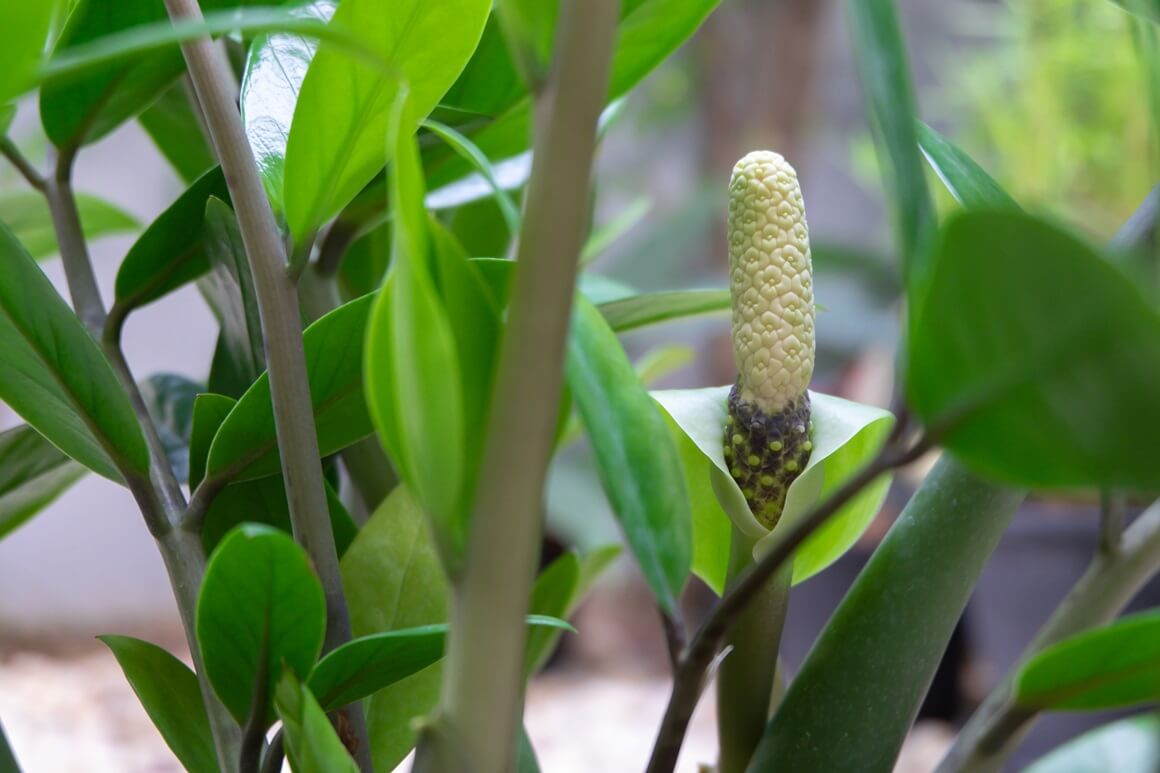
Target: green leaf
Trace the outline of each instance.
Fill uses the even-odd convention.
[[[688,40],[701,24],[716,7],[721,0],[636,0],[623,3],[621,20],[618,26],[617,45],[613,61],[609,95],[610,101],[621,97]]]
[[[212,195],[207,201],[204,225],[203,248],[209,259],[211,271],[199,281],[199,286],[219,321],[221,332],[219,340],[224,357],[230,361],[230,370],[251,385],[265,369],[265,354],[260,315],[254,281],[237,220],[230,206]]]
[[[56,235],[50,211],[43,195],[35,191],[12,191],[0,195],[0,219],[5,223],[33,257],[39,259],[58,254]],[[91,242],[103,236],[140,229],[138,221],[114,205],[98,197],[80,193],[76,198],[85,240]]]
[[[377,174],[387,160],[382,138],[387,135],[391,109],[403,82],[408,87],[410,107],[409,120],[398,132],[408,136],[453,84],[475,50],[491,7],[491,0],[445,0],[436,4],[417,0],[343,0],[330,25],[344,27],[382,57],[381,70],[348,57],[330,43],[321,45],[302,84],[286,150],[284,194],[287,221],[296,240],[300,240],[344,207]]]
[[[393,216],[392,272],[375,305],[366,339],[365,366],[368,400],[379,435],[394,464],[434,520],[445,561],[457,562],[465,540],[467,508],[463,507],[466,428],[461,366],[452,319],[440,300],[430,270],[428,220],[423,208],[423,180],[413,135],[405,129],[403,97],[392,118],[390,142],[397,150],[389,173]]]
[[[999,185],[990,175],[962,150],[929,126],[921,122],[917,122],[918,141],[927,161],[951,194],[963,206],[968,209],[983,208],[1020,210],[1019,206]]]
[[[11,748],[2,725],[0,725],[0,773],[21,773],[21,769]]]
[[[162,154],[187,185],[216,166],[216,158],[205,137],[199,112],[195,111],[191,98],[191,90],[184,84],[179,82],[171,86],[151,105],[138,116],[138,121]]]
[[[5,268],[0,273],[0,363],[0,398],[55,446],[88,468],[115,481],[122,480],[117,467],[145,476],[150,462],[141,429],[127,397],[102,351],[8,228],[0,224],[0,260]]]
[[[1160,0],[1111,0],[1130,13],[1157,24],[1160,24]]]
[[[362,341],[374,296],[366,296],[343,305],[318,320],[303,332],[308,377],[321,455],[328,456],[370,435],[372,428],[363,394],[362,373]],[[210,449],[207,466],[207,475],[230,475],[239,481],[277,474],[280,467],[268,374],[264,373],[240,399],[220,428]]]
[[[85,469],[70,459],[33,429],[25,425],[0,432],[0,538],[13,531],[39,512],[84,475]]]
[[[209,450],[213,439],[222,423],[237,402],[231,398],[220,394],[207,393],[197,395],[194,401],[192,423],[189,446],[189,487],[194,490],[204,477]]]
[[[407,489],[400,485],[379,507],[361,530],[341,561],[344,584],[354,635],[360,636],[446,622],[448,618],[449,589],[429,534],[422,509]],[[367,705],[367,720],[375,770],[393,770],[415,744],[416,735],[411,721],[431,713],[439,699],[441,666],[436,664],[375,694]]]
[[[540,769],[533,745],[532,745],[525,726],[521,726],[520,736],[518,741],[516,767],[516,773],[540,773]]]
[[[598,306],[608,324],[618,333],[679,318],[714,313],[726,313],[732,308],[729,290],[686,290],[648,293],[602,303]]]
[[[229,533],[210,558],[197,604],[196,629],[206,674],[222,702],[239,723],[245,723],[255,700],[268,702],[284,665],[297,674],[308,674],[321,649],[326,623],[324,594],[306,553],[288,535],[265,526],[246,524]]]
[[[962,469],[953,459],[945,457],[937,463],[872,556],[818,638],[769,724],[750,764],[752,770],[791,770],[797,773],[826,773],[843,770],[890,771],[982,569],[1015,513],[1024,494],[996,488]]]
[[[293,671],[287,667],[278,683],[274,698],[275,707],[282,724],[286,754],[293,773],[358,773],[359,769],[339,737],[323,709],[307,687],[301,683]]]
[[[1160,612],[1130,616],[1104,627],[1080,633],[1039,652],[1021,667],[1016,677],[1015,698],[1019,705],[1037,710],[1090,711],[1124,707],[1160,701],[1160,662],[1155,655],[1160,649]]]
[[[300,89],[318,45],[317,40],[308,36],[289,34],[272,34],[256,39],[250,47],[240,91],[240,108],[246,135],[258,165],[267,194],[277,212],[283,208],[283,178],[287,144]],[[296,17],[317,19],[325,24],[334,15],[336,4],[333,0],[316,0],[291,11]]]
[[[49,0],[40,0],[36,2],[13,2],[0,4],[0,29],[4,30],[6,44],[3,59],[3,65],[0,69],[0,104],[19,94],[30,85],[43,56],[46,41],[58,4]]]
[[[1153,488],[1160,486],[1160,414],[1155,409],[1154,386],[1160,378],[1160,317],[1134,286],[1091,247],[1046,222],[1016,212],[964,212],[949,221],[936,252],[930,292],[909,339],[907,384],[911,406],[945,446],[980,472],[1000,480],[1047,487],[1110,486]]]
[[[568,346],[566,369],[567,381],[594,448],[604,487],[623,528],[629,545],[662,609],[673,614],[691,566],[691,513],[679,459],[659,411],[638,379],[617,339],[594,305],[578,296]]]
[[[218,773],[218,766],[214,741],[197,678],[191,669],[163,648],[142,640],[125,636],[106,635],[97,637],[110,648],[146,712],[184,769],[193,773]]]
[[[498,206],[510,233],[519,233],[521,229],[521,215],[516,205],[498,181],[496,173],[486,155],[469,139],[451,127],[429,119],[422,122],[422,127],[434,133],[458,154],[470,163],[492,189],[492,197]]]
[[[229,196],[224,177],[218,166],[196,181],[150,225],[128,252],[118,271],[115,288],[115,304],[109,316],[122,320],[131,311],[154,301],[190,282],[209,271],[210,265],[204,242],[204,224],[207,202],[211,196],[229,201]]]
[[[1054,750],[1025,769],[1025,773],[1105,773],[1109,771],[1152,771],[1160,768],[1160,716],[1152,714],[1132,717],[1107,724],[1086,733]]]
[[[205,389],[201,384],[175,374],[155,374],[144,381],[140,386],[145,405],[156,427],[167,457],[178,480],[184,482],[189,479],[189,444],[192,430],[195,398]]]
[[[934,206],[928,189],[919,150],[914,118],[916,114],[905,47],[893,0],[845,0],[858,71],[862,81],[869,123],[874,135],[885,186],[894,216],[896,237],[904,260],[904,274],[913,309],[917,307],[930,272],[928,252],[937,226]]]
[[[841,486],[878,452],[894,424],[894,417],[885,410],[810,391],[813,451],[802,472],[790,486],[778,526],[770,533],[752,514],[725,461],[723,443],[729,386],[701,389],[658,391],[651,394],[711,464],[703,473],[694,468],[688,485],[693,490],[711,485],[725,513],[742,533],[756,541],[754,556],[759,558],[778,530],[799,520],[817,503]],[[793,581],[797,584],[823,570],[853,546],[878,512],[889,486],[889,476],[881,476],[835,513],[823,527],[815,532],[795,553]],[[724,577],[718,573],[728,559],[728,543],[717,515],[705,504],[699,521],[707,548],[726,553],[706,556],[704,564],[711,587],[717,588]]]
[[[570,617],[600,573],[612,563],[621,553],[620,545],[609,545],[594,550],[583,556],[574,550],[565,553],[540,573],[533,587],[530,605],[530,612],[553,619]],[[550,656],[564,626],[532,626],[529,631],[526,652],[527,672],[530,676],[542,668]]]
[[[652,209],[652,201],[646,196],[640,196],[630,202],[611,220],[603,225],[593,229],[585,244],[580,257],[581,265],[586,265],[600,255],[627,232],[640,223]]]

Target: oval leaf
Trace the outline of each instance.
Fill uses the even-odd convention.
[[[595,451],[603,485],[624,530],[629,545],[661,607],[672,615],[676,612],[677,599],[687,579],[692,560],[691,513],[680,462],[663,419],[633,369],[618,340],[594,305],[578,296],[569,337],[566,364],[567,381]]]
[[[287,668],[278,684],[274,698],[277,713],[282,722],[286,754],[294,773],[359,773],[359,767],[352,758],[323,709],[307,687],[303,685],[293,672]]]
[[[0,257],[5,267],[0,273],[0,363],[0,398],[54,445],[85,466],[110,479],[120,481],[119,467],[146,476],[149,468],[148,454],[139,423],[114,371],[88,332],[10,231],[0,223]]]
[[[1056,644],[1037,654],[1021,668],[1016,678],[1015,697],[1020,705],[1040,710],[1094,711],[1160,701],[1160,614],[1150,613],[1127,617],[1109,626],[1079,634]]]
[[[5,31],[6,42],[4,54],[4,67],[0,69],[0,103],[5,103],[20,93],[30,84],[43,56],[45,45],[53,18],[58,8],[58,4],[49,0],[38,2],[12,2],[0,4],[0,28]]]
[[[285,665],[296,674],[308,674],[322,647],[326,623],[325,601],[322,589],[305,552],[288,535],[268,527],[245,523],[227,535],[210,558],[197,604],[196,629],[206,674],[223,703],[239,723],[246,723],[256,697],[267,705]]]

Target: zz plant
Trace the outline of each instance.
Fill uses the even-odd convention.
[[[1037,712],[1130,706],[1160,700],[1154,655],[1160,624],[1153,614],[1106,625],[1160,564],[1160,504],[1123,527],[1120,502],[1160,488],[1160,323],[1154,291],[1137,285],[1123,267],[1155,260],[1155,192],[1106,250],[1020,208],[975,162],[915,117],[902,38],[891,0],[847,0],[849,24],[892,214],[907,318],[893,413],[809,390],[816,335],[811,258],[803,195],[791,165],[769,150],[743,156],[728,187],[729,289],[601,296],[583,290],[580,256],[608,239],[588,237],[592,159],[619,100],[695,31],[717,0],[346,0],[263,7],[232,0],[2,2],[1,101],[35,91],[49,158],[45,173],[5,135],[0,149],[31,189],[0,200],[0,397],[28,423],[0,434],[0,536],[15,529],[88,471],[128,487],[166,563],[195,667],[151,643],[123,636],[103,637],[165,741],[189,771],[364,771],[390,771],[414,748],[417,771],[536,771],[538,765],[522,724],[523,693],[588,587],[620,547],[566,554],[536,574],[547,465],[575,435],[572,411],[589,439],[626,544],[653,593],[670,643],[674,683],[647,770],[673,771],[692,712],[715,674],[721,771],[890,770],[970,591],[1028,489],[1100,491],[1103,541],[1091,567],[959,737],[941,770],[997,770]],[[136,224],[110,205],[72,190],[74,160],[93,142],[135,118],[188,187],[139,237],[120,265],[111,304],[98,291],[87,242]],[[856,541],[880,507],[893,470],[938,447],[943,452],[791,680],[778,666],[778,643],[791,586],[825,569]],[[621,331],[732,307],[738,376],[734,385],[649,393],[616,337]],[[195,282],[221,325],[206,381],[135,374],[119,342],[135,311]],[[679,596],[694,573],[721,597],[695,629],[681,618]],[[466,246],[486,242],[453,215],[484,200],[501,241],[496,252],[475,254]],[[923,156],[962,206],[939,224],[929,194]],[[36,260],[57,252],[63,262],[72,308],[47,281]],[[492,165],[530,152],[530,173],[513,186]],[[1127,10],[1160,22],[1154,3],[1136,2]],[[1146,733],[1153,725],[1137,721],[1117,732]],[[16,768],[5,742],[0,763]]]

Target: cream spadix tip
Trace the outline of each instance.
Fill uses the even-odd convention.
[[[779,153],[755,150],[736,163],[729,186],[728,234],[731,288],[733,301],[732,338],[739,378],[739,398],[768,414],[778,413],[805,393],[812,376],[815,356],[815,314],[812,285],[812,269],[804,205],[796,171]]]

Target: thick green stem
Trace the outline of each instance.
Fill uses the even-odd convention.
[[[350,640],[350,624],[329,517],[305,359],[296,288],[287,270],[285,248],[265,192],[234,101],[234,78],[223,55],[210,38],[201,38],[181,44],[187,66],[229,189],[253,276],[265,342],[278,445],[294,535],[311,557],[327,598],[326,651]],[[370,768],[369,748],[361,709],[355,705],[345,710],[354,735],[351,747],[364,771]],[[164,0],[171,19],[197,21],[203,18],[197,0]]]
[[[1118,552],[1098,552],[1089,568],[1064,599],[1025,651],[1020,663],[1045,648],[1068,637],[1112,620],[1160,567],[1160,502],[1156,502],[1124,531]],[[1012,670],[990,694],[961,732],[951,750],[938,768],[939,773],[999,771],[1034,717],[1034,712],[1018,707],[1013,700],[1013,684],[1017,668]]]
[[[778,661],[778,654],[792,576],[792,562],[787,562],[756,595],[748,607],[742,611],[725,636],[725,646],[731,649],[722,661],[717,673],[717,722],[719,745],[718,773],[743,773],[761,739],[770,712]],[[727,589],[734,586],[741,573],[753,563],[753,542],[734,527],[732,539]]]
[[[578,261],[587,226],[589,186],[598,120],[606,95],[619,0],[567,0],[561,10],[553,71],[537,104],[535,152],[507,329],[498,367],[497,383],[463,571],[454,590],[441,705],[441,729],[425,734],[416,764],[416,771],[455,770],[458,760],[469,760],[475,773],[499,773],[511,770],[523,704],[525,621],[541,532],[544,480],[552,448],[563,375],[564,350]]]

